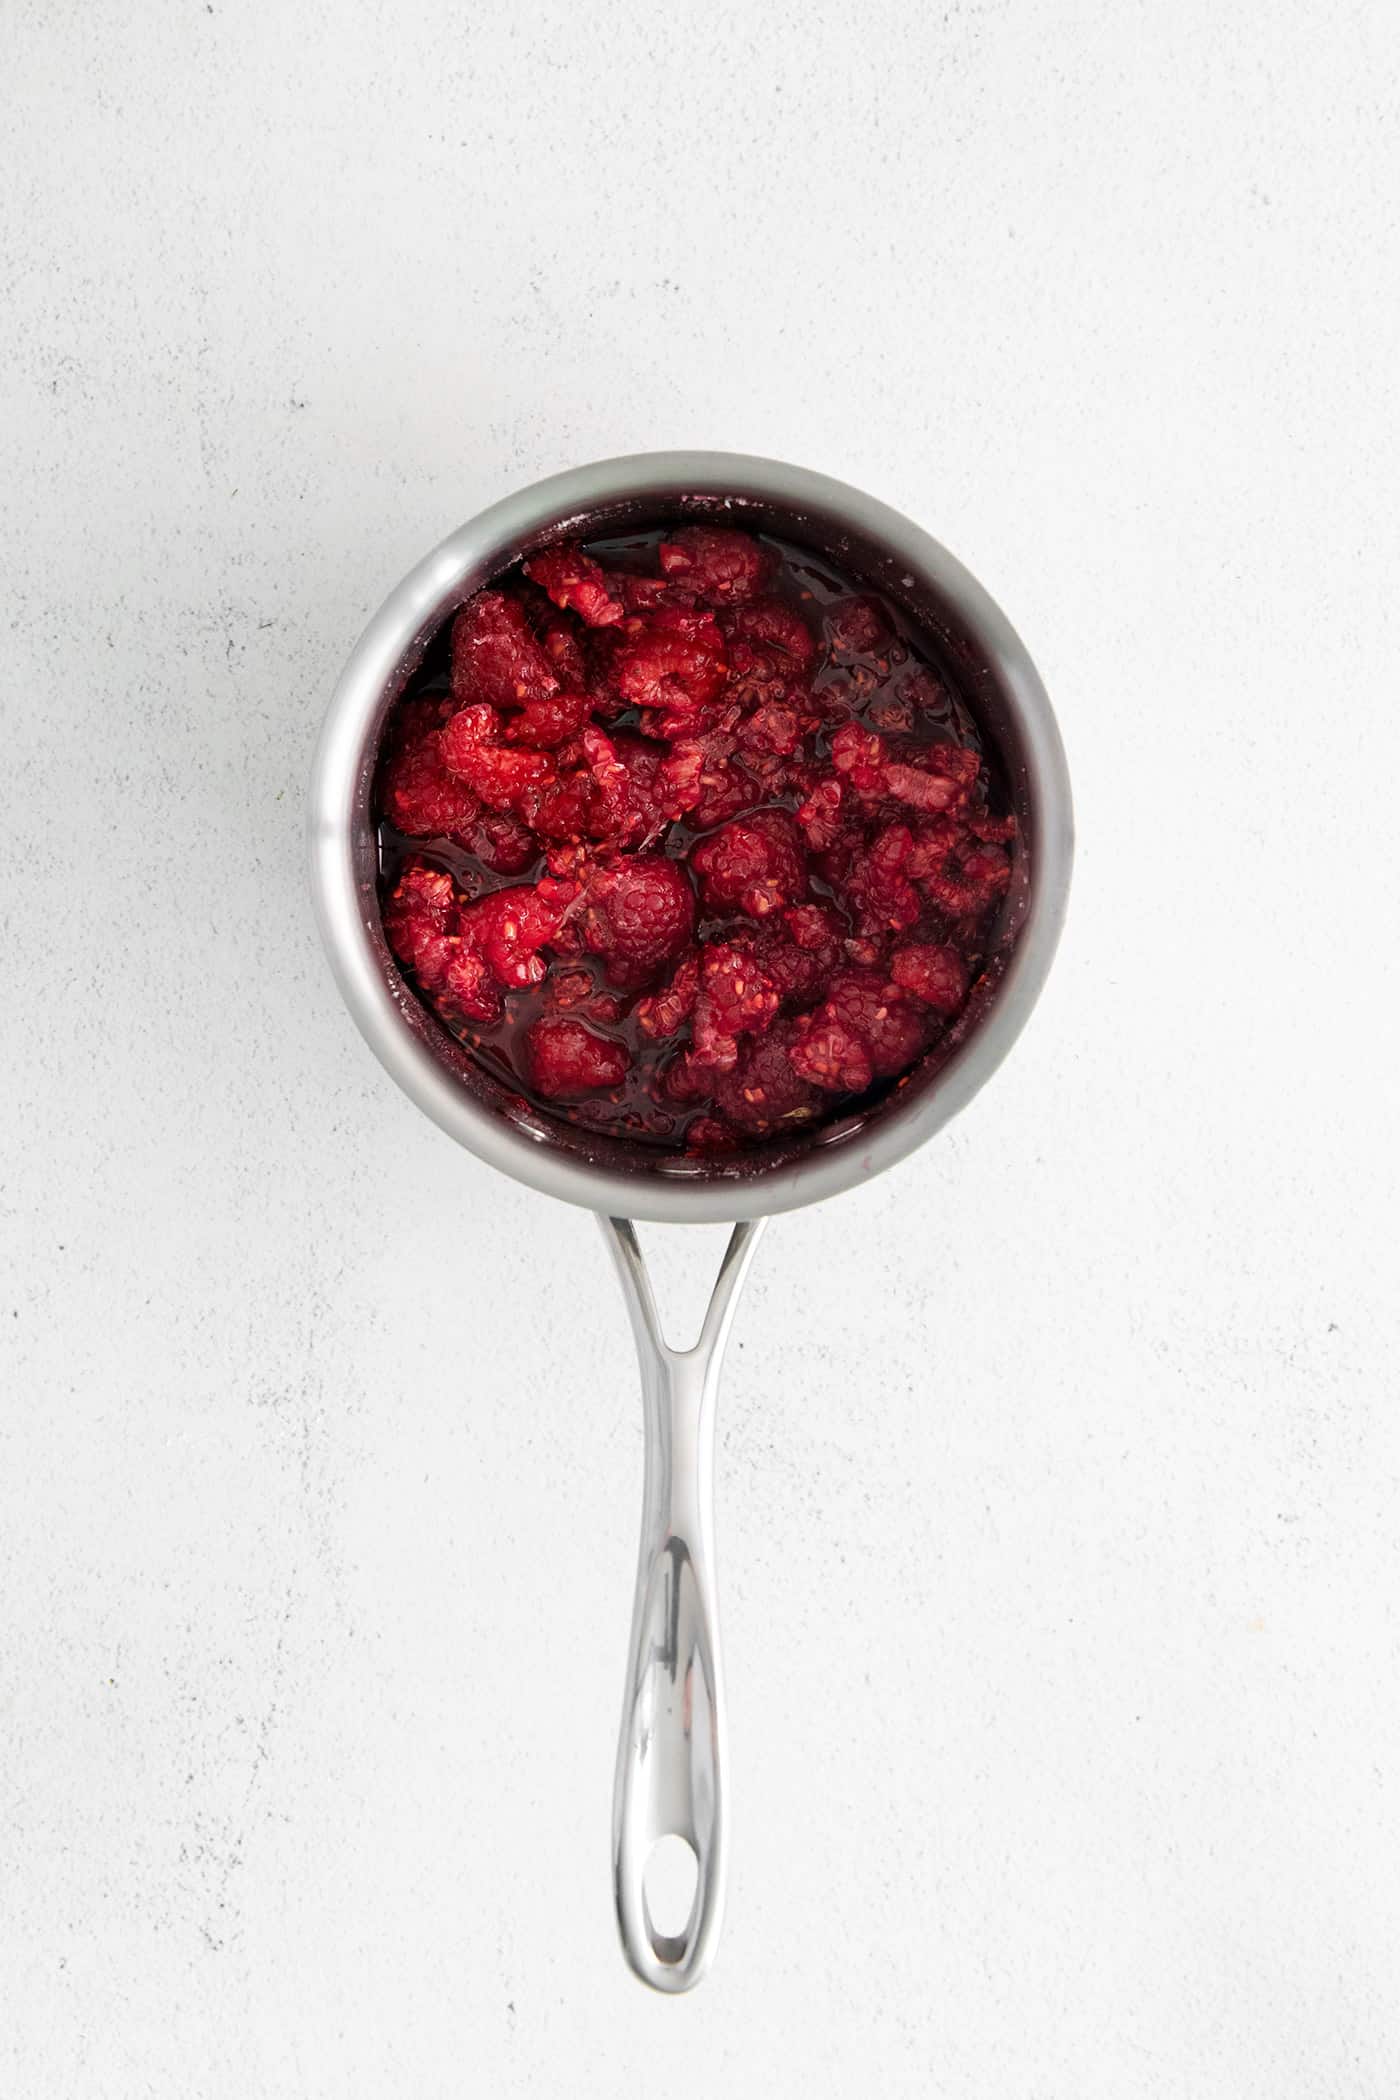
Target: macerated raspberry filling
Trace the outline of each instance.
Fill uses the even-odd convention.
[[[949,1031],[980,972],[1017,849],[1015,820],[1002,811],[968,710],[890,601],[841,579],[822,559],[768,538],[694,523],[625,540],[546,548],[464,606],[387,726],[377,784],[384,935],[423,1001],[506,1089],[588,1129],[663,1149],[722,1154],[799,1131],[876,1101]]]

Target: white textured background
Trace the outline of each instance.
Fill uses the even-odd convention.
[[[1397,680],[1400,20],[1393,6],[1089,0],[953,5],[263,4],[193,0],[10,0],[4,11],[3,477],[5,1266],[0,1575],[0,2086],[9,2100],[886,2095],[1015,2100],[1392,2100],[1400,2084],[1400,1801],[1394,1227]],[[346,649],[389,584],[447,529],[521,481],[592,456],[676,443],[754,449],[839,473],[917,515],[972,564],[1020,626],[1058,705],[1076,783],[1082,850],[1063,957],[1014,1060],[947,1136],[866,1191],[773,1227],[739,1320],[722,1421],[722,1536],[733,1736],[734,1882],[720,1965],[693,2000],[653,2000],[623,1970],[610,1913],[607,1825],[641,1460],[630,1345],[595,1230],[460,1154],[398,1095],[351,1030],[315,944],[303,887],[302,792],[315,725]]]

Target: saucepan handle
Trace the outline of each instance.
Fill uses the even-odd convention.
[[[739,1290],[765,1221],[736,1224],[720,1267],[698,1342],[688,1351],[671,1350],[661,1334],[649,1278],[633,1226],[627,1219],[599,1219],[623,1285],[641,1369],[645,1423],[645,1473],[642,1532],[614,1797],[614,1886],[618,1922],[626,1959],[641,1980],[661,1992],[682,1993],[700,1981],[714,1953],[722,1920],[727,1858],[724,1697],[714,1578],[713,1453],[716,1397],[721,1361]],[[681,1841],[694,1857],[694,1894],[682,1929],[663,1932],[653,1922],[645,1884],[648,1864],[660,1840]]]

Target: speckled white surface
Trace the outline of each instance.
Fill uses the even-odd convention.
[[[1394,1206],[1397,681],[1400,21],[1391,5],[597,6],[11,0],[3,260],[6,1110],[0,1774],[0,2085],[9,2100],[488,2095],[935,2094],[953,2100],[1390,2100],[1400,2085]],[[723,1407],[721,1484],[736,1851],[722,1959],[695,1999],[649,1998],[615,1951],[607,1818],[640,1485],[630,1345],[596,1232],[461,1155],[399,1097],[352,1032],[316,947],[304,893],[300,801],[315,724],[346,648],[388,585],[441,533],[522,479],[610,452],[687,442],[772,453],[841,474],[915,514],[958,551],[1010,609],[1056,699],[1077,786],[1081,847],[1071,925],[1050,990],[1008,1068],[946,1137],[867,1191],[773,1227],[740,1317]]]

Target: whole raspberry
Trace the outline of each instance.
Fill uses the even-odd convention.
[[[760,1033],[775,1019],[779,1004],[779,988],[761,965],[752,939],[710,943],[702,949],[699,988],[691,1027],[696,1062],[725,1071],[735,1064],[739,1035]]]
[[[714,1089],[715,1104],[721,1115],[732,1125],[755,1137],[801,1128],[813,1121],[826,1104],[823,1094],[796,1070],[791,1057],[797,1039],[798,1023],[779,1020],[773,1027],[744,1046],[734,1069],[716,1078]]]
[[[588,884],[579,922],[587,948],[603,957],[606,980],[619,988],[638,988],[690,943],[695,923],[695,896],[684,870],[674,861],[657,854],[639,854],[595,871]]]
[[[824,1091],[836,1093],[859,1093],[872,1083],[873,1071],[870,1052],[863,1040],[826,1007],[818,1014],[806,1017],[791,1053],[793,1066],[800,1075]]]
[[[924,1047],[926,1024],[897,988],[889,984],[878,970],[851,967],[835,973],[828,987],[827,998],[818,1015],[824,1020],[837,1019],[866,1046],[875,1077],[893,1077],[912,1063]]]
[[[535,1022],[525,1033],[522,1046],[527,1077],[537,1093],[549,1099],[572,1099],[592,1092],[617,1089],[624,1083],[629,1066],[627,1051],[619,1041],[596,1034],[578,1020],[548,1016]]]
[[[401,740],[386,764],[381,785],[381,805],[387,818],[403,835],[419,837],[444,836],[464,840],[478,814],[479,804],[471,790],[448,769],[444,758],[437,708],[431,703],[410,703],[412,714],[406,708]]]
[[[441,994],[442,1005],[445,1009],[470,1019],[490,1024],[500,1019],[503,1009],[503,995],[500,985],[485,959],[479,952],[456,941],[444,973]]]
[[[955,1013],[962,1005],[968,989],[968,970],[960,951],[952,944],[909,943],[894,949],[889,968],[890,980],[908,996],[944,1015]]]
[[[923,909],[921,898],[905,870],[914,847],[914,836],[908,825],[887,825],[876,834],[869,846],[855,855],[847,877],[846,892],[859,933],[872,934],[911,927],[919,920]]]
[[[706,904],[717,911],[736,909],[760,918],[800,899],[806,890],[806,864],[799,833],[791,817],[782,812],[765,810],[729,823],[692,849],[692,865],[700,876]]]
[[[488,590],[478,593],[457,616],[452,629],[451,658],[452,692],[459,704],[486,702],[498,707],[524,706],[557,690],[559,681],[547,654],[536,639],[521,604],[498,591]]]
[[[840,919],[831,906],[813,903],[791,907],[765,920],[758,930],[758,951],[764,967],[779,990],[784,1008],[798,1011],[819,1001],[842,955],[842,928]]]

